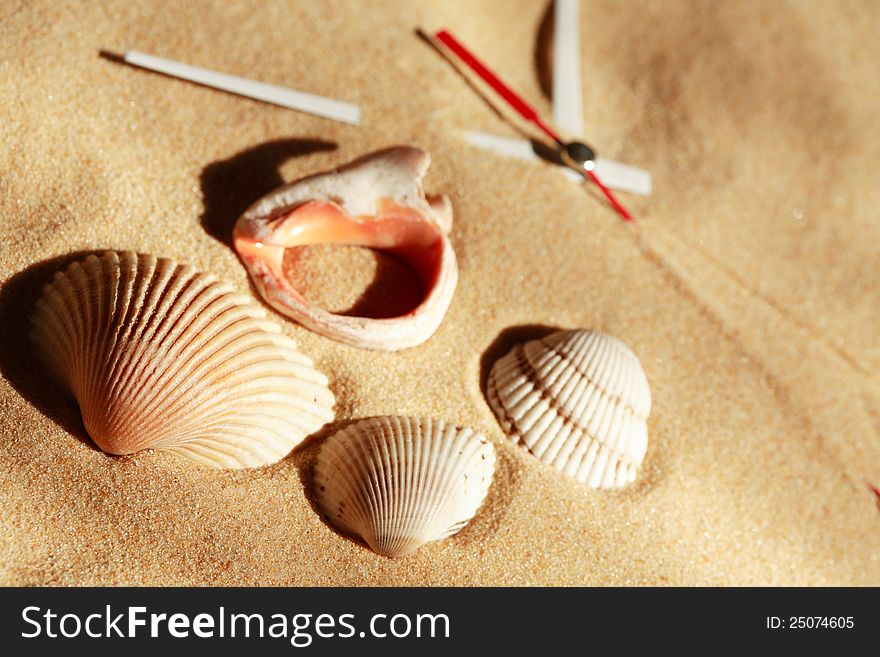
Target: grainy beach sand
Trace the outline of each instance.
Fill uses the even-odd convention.
[[[517,134],[414,29],[449,27],[545,113],[551,105],[542,87],[544,0],[411,2],[6,2],[0,6],[0,281],[0,582],[7,584],[421,585],[658,584],[880,585],[880,508],[867,483],[880,484],[880,78],[880,2],[702,2],[585,0],[582,11],[585,126],[599,153],[652,170],[656,192],[651,198],[621,197],[640,222],[626,226],[593,191],[570,184],[550,165],[507,161],[466,145],[464,129]],[[26,345],[26,319],[47,277],[72,254],[109,248],[140,250],[186,261],[253,294],[245,271],[228,244],[232,222],[252,201],[281,183],[395,143],[420,144],[435,157],[425,187],[453,197],[460,284],[448,315],[433,340],[395,355],[342,346],[278,319],[332,381],[340,421],[380,414],[434,415],[480,429],[496,443],[499,459],[495,482],[483,510],[461,534],[400,560],[387,560],[327,527],[309,502],[315,442],[274,466],[247,472],[213,471],[167,454],[109,458],[89,444],[74,404],[45,378]],[[516,341],[556,327],[594,326],[626,340],[643,362],[654,395],[648,455],[635,485],[616,492],[589,491],[506,441],[482,394],[488,365]],[[115,63],[99,54],[132,49],[359,103],[364,125],[350,126],[247,100]],[[300,275],[313,297],[339,309],[355,304],[377,272],[379,280],[362,302],[380,314],[400,279],[397,265],[351,249],[313,249]]]

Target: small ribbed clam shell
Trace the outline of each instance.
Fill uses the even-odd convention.
[[[492,444],[471,429],[458,427],[437,420],[402,417],[378,417],[361,421],[344,428],[327,439],[318,455],[315,471],[316,498],[322,511],[332,523],[344,532],[359,536],[377,553],[391,558],[410,554],[424,544],[451,536],[464,527],[475,514],[486,496],[494,474],[495,456]]]
[[[260,308],[213,277],[155,256],[109,251],[99,258],[93,255],[59,272],[45,288],[32,318],[32,334],[38,353],[52,374],[67,386],[78,403],[87,432],[101,449],[112,454],[129,454],[145,449],[169,450],[217,468],[255,467],[278,461],[305,438],[333,418],[334,397],[327,387],[327,381]]]
[[[651,407],[650,389],[639,360],[625,344],[616,338],[594,330],[562,330],[542,338],[519,344],[493,365],[488,382],[488,398],[490,405],[510,438],[525,445],[536,457],[560,471],[596,489],[621,486],[633,481],[647,450],[647,420]]]

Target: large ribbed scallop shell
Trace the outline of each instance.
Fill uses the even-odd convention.
[[[278,461],[310,434],[332,419],[334,399],[326,379],[265,314],[263,310],[212,277],[167,259],[110,250],[100,258],[93,255],[57,274],[45,288],[32,318],[33,336],[39,355],[50,371],[68,387],[79,405],[86,430],[100,449],[113,454],[130,454],[147,448],[172,451],[217,468],[255,467]]]
[[[651,407],[651,398],[647,380],[639,360],[623,342],[611,336],[593,330],[562,330],[543,338],[519,344],[493,365],[488,382],[488,401],[511,440],[523,444],[542,461],[594,488],[607,488],[621,486],[633,481],[647,450],[647,420]]]
[[[487,440],[470,429],[457,427],[437,420],[400,417],[379,417],[360,421],[341,430],[327,439],[318,456],[315,471],[316,498],[321,509],[332,523],[344,532],[359,536],[377,553],[391,557],[409,555],[424,544],[451,536],[464,527],[475,514],[487,494],[494,472],[495,456],[493,447]]]

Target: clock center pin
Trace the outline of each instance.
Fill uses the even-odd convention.
[[[572,142],[564,145],[561,151],[561,158],[566,165],[578,171],[591,171],[594,169],[596,156],[594,150],[586,144],[579,142]]]

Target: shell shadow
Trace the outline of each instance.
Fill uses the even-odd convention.
[[[452,68],[472,91],[483,100],[492,112],[499,118],[507,122],[506,117],[499,108],[500,103],[493,101],[489,94],[482,89],[465,73],[466,67],[445,52],[431,36],[421,28],[415,28],[415,35],[424,42],[443,58]]]
[[[543,337],[557,331],[560,327],[538,324],[525,324],[511,326],[501,331],[495,339],[484,351],[480,359],[480,390],[486,399],[488,380],[492,367],[497,360],[508,353],[516,344]]]
[[[423,300],[425,293],[425,286],[412,266],[397,255],[376,249],[370,249],[374,252],[375,264],[371,279],[360,291],[355,300],[343,308],[330,307],[310,298],[310,302],[314,303],[338,315],[379,319],[399,317],[413,311]],[[295,272],[301,253],[305,247],[289,249],[285,259],[285,270],[296,288],[300,289],[309,299],[309,287],[316,288],[319,294],[324,286],[333,287],[333,281],[326,282],[322,280],[298,286],[295,282],[299,275]],[[336,260],[330,269],[348,264]]]
[[[483,543],[498,532],[509,509],[510,503],[515,497],[521,486],[521,475],[515,458],[509,450],[492,440],[496,455],[496,464],[492,482],[487,495],[473,519],[456,534],[447,540],[464,548]]]
[[[54,274],[71,263],[93,254],[100,255],[104,250],[74,252],[35,263],[7,279],[0,288],[0,332],[3,336],[0,346],[0,374],[27,400],[46,416],[74,437],[96,450],[84,427],[78,406],[61,384],[53,380],[39,362],[30,338],[30,317],[36,302],[41,295],[43,286],[51,281]]]
[[[288,160],[318,152],[336,150],[337,144],[317,139],[287,138],[267,142],[246,149],[227,159],[215,162],[204,167],[200,176],[200,184],[203,197],[204,209],[199,221],[206,233],[232,249],[231,239],[233,226],[242,213],[256,200],[284,183],[279,168]]]
[[[314,483],[314,472],[320,445],[325,439],[350,425],[360,421],[365,418],[355,418],[336,421],[327,424],[322,429],[308,437],[288,458],[297,470],[300,481],[307,501],[312,509],[318,516],[326,527],[338,536],[374,554],[368,544],[358,537],[341,531],[329,520],[318,504]],[[379,555],[374,555],[378,558],[386,558]]]
[[[372,281],[363,290],[354,304],[339,313],[346,316],[363,317],[378,319],[399,317],[408,314],[417,308],[424,296],[424,291],[415,271],[400,259],[390,254],[377,254],[376,269]]]

